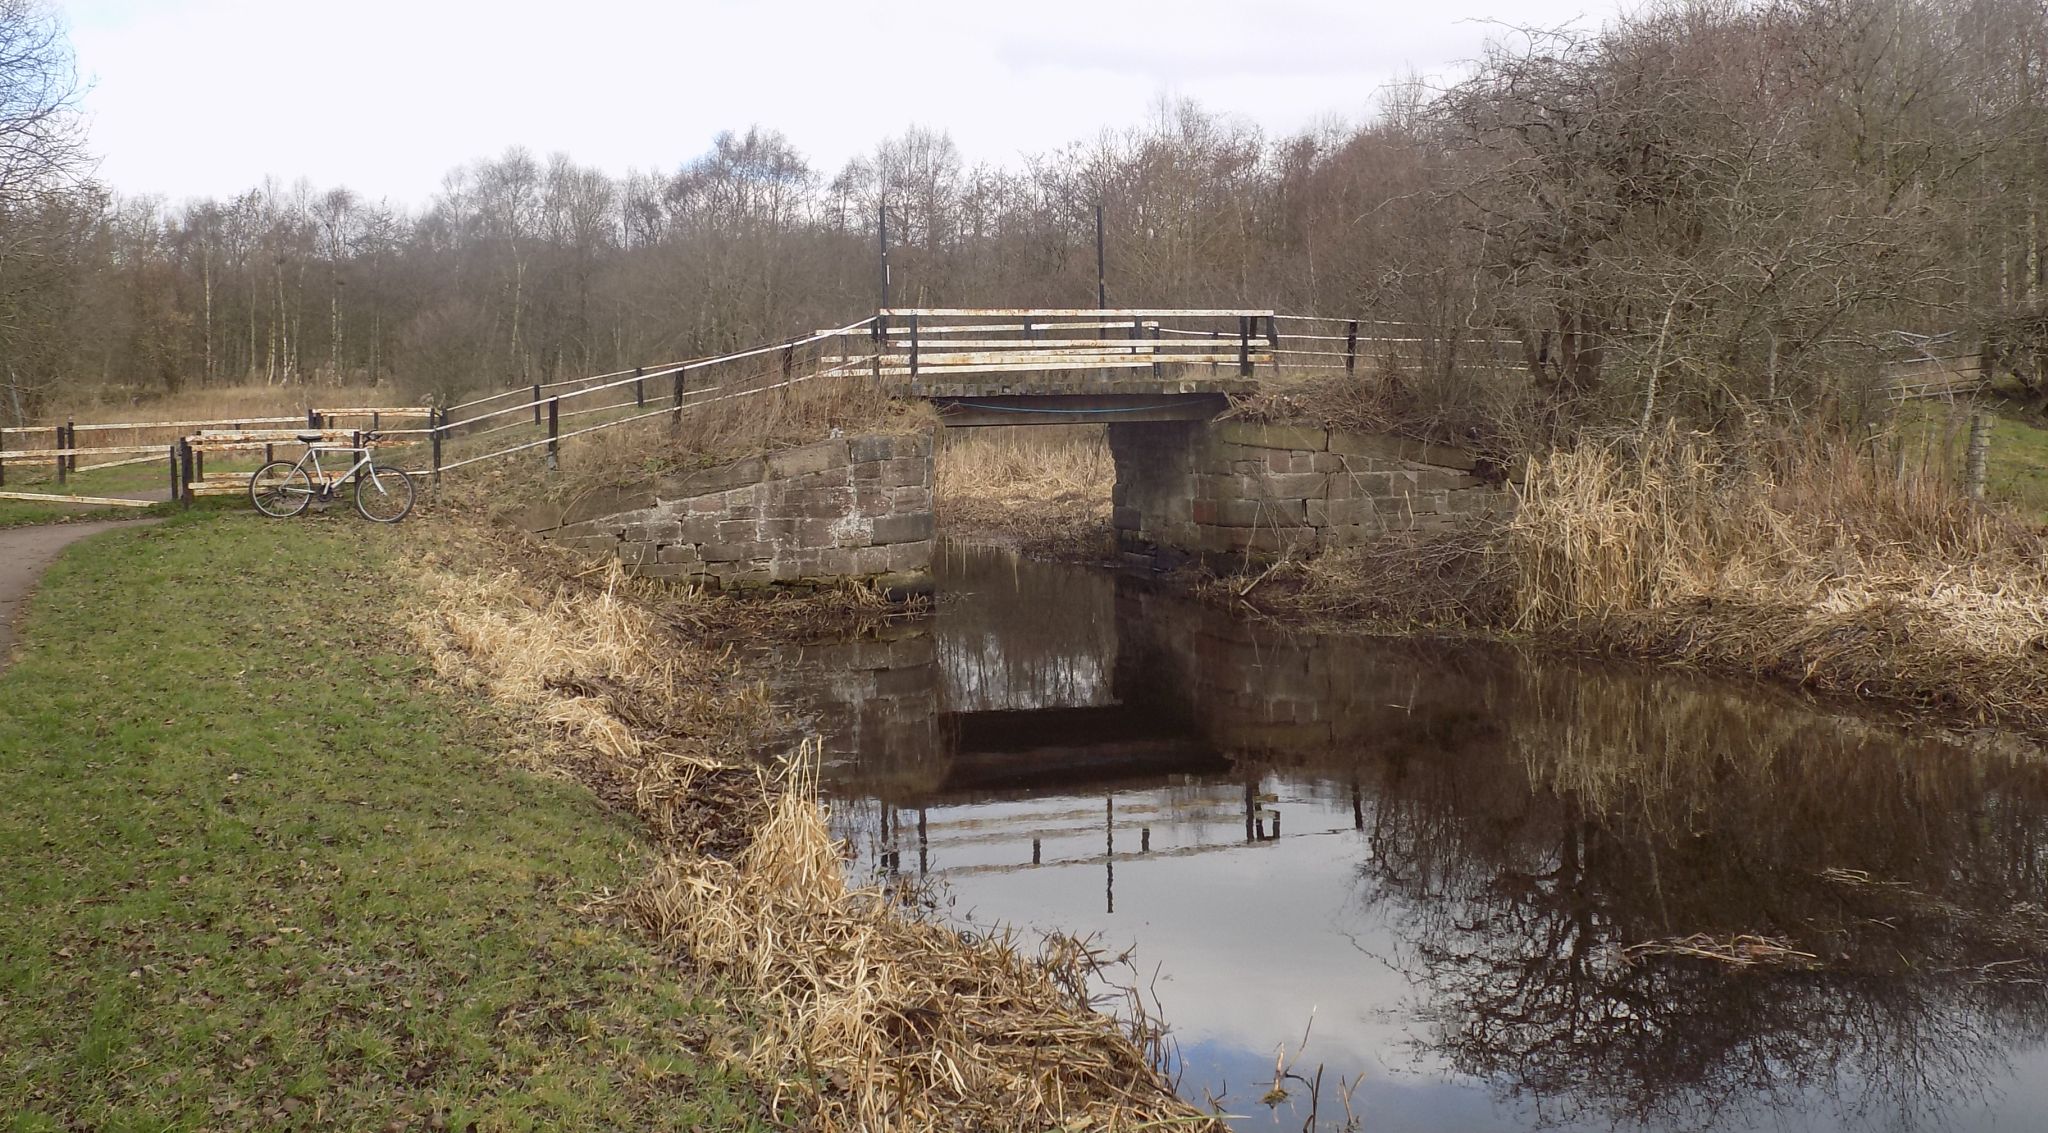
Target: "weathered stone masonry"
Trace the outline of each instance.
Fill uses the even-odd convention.
[[[1358,545],[1395,530],[1442,530],[1512,508],[1512,495],[1474,475],[1477,460],[1461,450],[1380,434],[1354,434],[1309,427],[1238,422],[1189,422],[1112,424],[1107,431],[1116,469],[1113,519],[1120,550],[1129,556],[1169,561],[1187,554],[1224,561],[1273,556],[1290,547],[1309,549]]]
[[[526,526],[568,546],[591,553],[616,556],[634,576],[692,581],[722,589],[748,589],[776,584],[807,585],[866,578],[893,590],[929,591],[933,541],[931,435],[845,437],[699,471],[663,477],[642,486],[596,494],[529,521]]]

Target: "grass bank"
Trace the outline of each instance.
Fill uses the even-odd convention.
[[[737,1041],[732,997],[679,974],[661,951],[583,906],[635,876],[647,858],[634,826],[576,785],[513,768],[504,752],[521,723],[442,689],[392,616],[407,600],[396,562],[405,535],[339,519],[278,524],[239,514],[207,513],[98,537],[75,548],[46,575],[23,626],[24,654],[0,680],[0,1106],[16,1129],[763,1127],[769,1115],[755,1089],[703,1051]]]
[[[1966,721],[2048,733],[2048,543],[2039,530],[2005,507],[1963,500],[1949,476],[1918,476],[1859,446],[1812,434],[1731,442],[1671,434],[1647,442],[1589,443],[1533,461],[1515,517],[1496,526],[1422,539],[1396,537],[1287,566],[1249,598],[1264,609],[1334,626],[1380,630],[1444,629],[1520,636],[1543,643],[1766,676],[1819,691],[1925,709]]]

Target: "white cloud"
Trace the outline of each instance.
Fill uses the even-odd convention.
[[[1162,92],[1190,98],[1280,132],[1368,111],[1376,89],[1409,69],[1440,73],[1479,50],[1488,16],[1555,23],[1586,11],[1586,3],[1450,0],[1425,7],[1295,0],[1265,7],[1192,0],[1167,5],[1053,0],[1033,6],[914,2],[864,8],[802,0],[772,4],[709,0],[678,4],[355,0],[347,5],[284,0],[78,0],[64,5],[82,72],[94,85],[85,100],[103,179],[122,191],[174,197],[233,194],[270,175],[422,203],[452,166],[520,144],[611,170],[671,166],[706,149],[716,131],[758,124],[783,130],[825,172],[913,122],[950,131],[970,159],[1003,163],[1139,120]]]

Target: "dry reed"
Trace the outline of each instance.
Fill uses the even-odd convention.
[[[1634,453],[1619,445],[1586,445],[1533,464],[1521,505],[1494,548],[1513,568],[1512,627],[1561,634],[1644,655],[1665,656],[1791,678],[1812,687],[1957,709],[1980,720],[2048,727],[2048,563],[2042,538],[2002,513],[1964,500],[1943,484],[1898,477],[1847,444],[1806,436],[1775,447],[1734,446],[1672,435]]]
[[[952,537],[999,543],[1039,556],[1072,559],[1093,559],[1108,554],[1112,546],[1111,490],[1116,475],[1103,427],[1082,425],[963,429],[944,430],[936,454],[936,505],[940,524]]]
[[[1056,937],[1036,956],[1008,941],[971,938],[919,917],[883,890],[850,887],[816,792],[814,751],[772,772],[755,756],[762,737],[778,730],[768,701],[731,651],[691,640],[687,604],[710,600],[684,593],[649,602],[613,566],[578,571],[556,551],[497,542],[493,563],[512,559],[517,569],[480,568],[473,559],[491,538],[475,531],[420,564],[423,605],[414,628],[442,674],[549,724],[550,739],[525,756],[530,765],[586,781],[606,799],[644,818],[663,846],[662,858],[645,878],[606,906],[677,947],[681,958],[754,996],[765,1020],[738,1059],[783,1105],[802,1111],[807,1127],[828,1130],[1221,1128],[1175,1095],[1155,1065],[1164,1037],[1137,1011],[1122,1022],[1094,1010],[1089,989],[1101,958],[1076,941]],[[856,609],[858,596],[827,599]]]

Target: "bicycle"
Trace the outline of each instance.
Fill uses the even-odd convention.
[[[366,520],[394,524],[410,513],[417,495],[410,475],[401,470],[373,464],[368,445],[378,439],[378,433],[369,433],[361,446],[322,446],[320,432],[296,433],[297,439],[309,447],[297,462],[273,461],[264,465],[252,475],[249,487],[250,500],[258,511],[273,518],[289,518],[300,514],[316,499],[331,501],[341,485],[354,478],[354,507]],[[345,452],[357,456],[348,471],[332,478],[321,468],[320,453]]]

